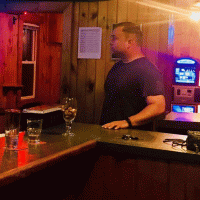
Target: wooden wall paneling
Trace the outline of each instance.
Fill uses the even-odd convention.
[[[200,60],[200,46],[199,48],[200,37],[199,22],[195,22],[191,20],[187,20],[187,22],[184,27],[185,27],[184,30],[187,29],[186,33],[188,32],[187,38],[185,35],[185,38],[188,42],[189,51],[189,55],[193,58],[198,60],[199,62]]]
[[[151,27],[150,22],[151,24],[151,19],[149,19],[150,12],[150,8],[146,6],[138,4],[137,7],[137,24],[140,25],[143,33],[143,50],[146,55],[147,53],[147,58],[148,56],[148,44],[149,40],[151,41],[148,36],[149,30]]]
[[[139,4],[137,6],[137,24],[145,24],[143,23],[148,22],[148,15],[149,11],[148,13],[149,7]]]
[[[42,24],[40,24],[39,43],[39,54],[38,65],[39,67],[37,73],[37,77],[39,78],[37,86],[37,99],[43,103],[47,103],[50,97],[49,95],[50,93],[50,81],[49,74],[51,74],[51,70],[49,73],[50,55],[50,50],[48,45],[47,44],[47,30],[48,32],[47,23],[47,14],[40,14],[45,16],[45,22]]]
[[[56,13],[52,13],[48,15],[48,27],[50,31],[48,31],[47,39],[49,43],[59,43],[61,44],[63,40],[63,32],[61,31],[60,30],[61,27],[63,27],[63,14]]]
[[[85,118],[85,114],[86,106],[85,108],[86,102],[86,86],[87,68],[87,60],[85,59],[78,59],[78,68],[77,73],[78,71],[77,78],[77,92],[78,110],[76,120],[82,122],[86,122]],[[80,4],[79,27],[86,27],[88,26],[89,10],[89,3],[87,2],[80,2]]]
[[[72,78],[74,77],[73,70],[71,73],[71,68],[72,64],[74,61],[73,53],[74,53],[78,52],[74,50],[74,44],[76,40],[77,42],[77,35],[73,30],[73,33],[72,35],[72,33],[73,7],[73,3],[70,3],[63,13],[63,33],[62,52],[62,58],[61,77],[61,98],[62,98],[70,93],[70,95],[74,96],[74,93],[71,92],[76,90],[75,85],[76,87],[76,80],[74,84],[71,83],[73,79]],[[78,25],[76,22],[73,27],[77,29],[78,29]],[[76,67],[77,65],[77,56],[75,60],[76,62]],[[73,35],[74,34],[76,36],[73,36]]]
[[[108,23],[107,26],[107,30],[106,47],[106,61],[105,76],[105,80],[106,78],[108,73],[112,67],[114,65],[115,61],[111,59],[110,42],[110,36],[112,32],[113,24],[117,23],[117,0],[111,0],[107,2],[108,6],[108,10],[109,12],[107,14],[108,17],[107,18]]]
[[[7,22],[7,14],[3,13],[0,13],[0,106],[5,107],[5,102],[6,104],[5,98],[3,96],[3,92],[4,76],[6,64],[6,60],[5,62],[6,56],[6,49],[5,40],[6,28],[3,27],[7,27],[6,20]]]
[[[18,86],[22,86],[22,68],[23,46],[23,21],[19,15],[18,26],[18,48],[17,59],[18,63],[17,64],[17,84]],[[21,108],[21,101],[22,87],[21,88],[17,93],[18,93],[17,98],[17,102],[15,103],[17,103],[16,107],[19,108]]]
[[[95,164],[93,170],[92,168],[91,174],[87,182],[86,183],[84,188],[83,191],[78,198],[78,200],[85,199],[91,200],[96,199],[113,199],[111,195],[114,187],[112,186],[112,182],[111,171],[113,171],[115,166],[115,160],[113,157],[109,156],[102,156],[104,155],[100,156]],[[112,188],[112,190],[109,189]],[[107,194],[106,192],[107,190]]]
[[[23,44],[23,21],[19,15],[18,25],[19,29],[18,27],[18,51],[17,56],[18,54],[17,59],[18,60],[17,67],[18,65],[17,72],[18,72],[17,75],[17,85],[21,85],[22,83],[22,60]]]
[[[18,35],[18,16],[10,15],[5,15],[8,16],[4,18],[5,22],[5,26],[3,28],[5,32],[3,33],[5,33],[3,38],[5,43],[5,49],[4,49],[6,53],[5,56],[5,70],[4,77],[5,75],[4,81],[4,85],[17,85],[17,59]],[[13,21],[14,17],[16,20]]]
[[[117,17],[117,23],[124,22],[126,22],[128,19],[128,1],[126,0],[119,0],[118,2]]]
[[[50,52],[49,59],[49,64],[48,68],[49,74],[49,82],[50,90],[49,97],[50,95],[50,99],[46,102],[50,104],[59,103],[60,99],[60,88],[61,82],[60,84],[61,70],[61,62],[62,58],[61,54],[62,54],[63,31],[63,14],[53,13],[49,13],[47,16],[48,21],[47,28],[47,40],[49,48],[49,54]],[[68,37],[69,35],[69,41],[71,38],[71,32],[69,29]],[[72,15],[73,14],[69,12],[69,14],[71,14]],[[70,57],[70,51],[69,53],[68,51],[69,55]],[[69,18],[70,22],[72,22],[71,21]]]
[[[2,47],[1,45],[2,51],[1,58],[3,63],[2,67],[1,92],[1,100],[2,98],[1,105],[5,108],[16,108],[18,103],[20,99],[18,95],[21,94],[18,92],[14,92],[12,89],[5,94],[3,90],[2,86],[11,86],[13,87],[18,86],[18,77],[20,68],[18,68],[19,48],[19,42],[18,44],[19,38],[19,19],[17,15],[6,14],[2,14],[1,19],[1,29]]]
[[[49,49],[48,64],[47,68],[48,72],[46,75],[47,77],[47,82],[49,85],[49,99],[45,102],[49,104],[59,103],[60,97],[60,80],[61,74],[62,46],[63,26],[63,14],[54,13],[50,13],[48,14],[47,15],[47,27],[46,32],[47,30],[46,39],[47,43],[46,44],[47,48]],[[54,34],[53,35],[48,33],[52,32]],[[55,34],[57,36],[52,36]],[[71,33],[70,31],[69,34]]]
[[[158,32],[159,37],[159,41],[158,58],[157,67],[158,65],[159,69],[163,75],[163,80],[165,88],[166,105],[166,109],[167,111],[171,111],[172,87],[172,79],[173,75],[172,74],[172,69],[174,65],[173,52],[169,47],[169,42],[168,37],[169,29],[170,23],[169,25],[170,13],[166,12],[167,13],[163,13],[163,15],[160,15],[160,21],[165,21],[159,25],[159,34]]]
[[[83,2],[74,4],[73,13],[73,25],[71,61],[71,68],[66,70],[65,76],[70,76],[69,86],[72,93],[77,95],[79,105],[78,108],[79,109],[76,120],[83,122],[91,122],[98,123],[102,106],[104,91],[104,84],[107,74],[115,62],[111,58],[109,41],[113,23],[125,21],[132,21],[138,24],[143,24],[145,28],[144,32],[146,37],[145,43],[147,57],[160,69],[162,73],[170,73],[170,69],[166,69],[168,65],[168,46],[167,42],[168,34],[167,20],[165,17],[166,24],[159,23],[161,11],[145,6],[138,4],[134,1],[130,2],[123,0],[113,0],[106,2],[99,2],[98,7],[98,26],[101,26],[101,22],[106,27],[103,31],[102,48],[102,58],[98,60],[77,59],[78,27],[87,26],[96,26],[91,18],[96,16],[92,13],[97,8],[93,6],[94,2]],[[169,79],[164,82],[168,82],[167,89],[168,97],[166,98],[170,98],[171,92],[168,92],[172,86],[169,86]],[[107,12],[103,4],[107,4],[107,8],[110,12]],[[88,90],[89,85],[91,89],[95,84],[95,88],[92,90]],[[170,100],[167,99],[168,105],[170,105]],[[107,18],[107,24],[103,21]],[[149,22],[148,28],[145,27]],[[104,56],[104,50],[105,52],[105,59]],[[103,70],[104,72],[104,78],[103,75]]]
[[[70,75],[70,84],[69,82],[70,88],[70,94],[73,96],[77,96],[77,84],[78,66],[78,59],[77,61],[78,53],[78,42],[79,24],[80,8],[80,4],[79,2],[75,2],[73,8],[73,18],[72,35],[72,45],[71,60],[71,64],[70,69],[71,70],[67,71]],[[78,103],[79,105],[79,102]]]
[[[187,168],[187,174],[186,172],[187,178],[187,187],[185,188],[186,190],[186,199],[191,200],[195,200],[200,199],[199,195],[200,193],[200,169],[199,165],[188,165]]]
[[[96,108],[95,107],[95,85],[96,79],[95,81],[96,73],[96,60],[94,59],[87,59],[86,62],[87,62],[86,81],[86,94],[85,115],[85,119],[87,122],[88,123],[93,123],[94,121],[94,112]],[[88,27],[97,27],[98,11],[98,3],[96,2],[90,2],[88,6],[89,11],[88,16]]]
[[[20,15],[20,17],[23,21],[24,23],[28,23],[35,24],[39,26],[41,24],[45,23],[45,17],[44,13],[29,13],[28,11],[28,14]]]
[[[60,85],[61,67],[61,62],[62,46],[58,45],[51,45],[50,52],[49,70],[51,72],[50,77],[50,98],[48,103],[52,104],[61,102],[60,101]]]
[[[138,13],[137,11],[138,7],[138,4],[134,1],[128,1],[128,21],[132,22],[136,24],[137,23],[137,19],[138,15],[137,17]]]
[[[185,41],[182,41],[182,37],[184,33],[182,28],[180,27],[184,27],[185,20],[183,19],[179,20],[181,19],[177,19],[176,15],[175,17],[174,24],[175,32],[174,39],[173,50],[173,54],[175,58],[177,58],[181,56],[181,46],[182,42],[184,43]]]
[[[6,22],[7,15],[4,13],[0,13],[0,106],[1,108],[5,108],[6,106],[6,99],[3,95],[3,91],[4,77],[5,65],[6,67],[5,58],[5,41],[4,36],[5,38],[6,31],[4,27],[6,26],[5,22]],[[1,123],[0,129],[0,133],[3,133],[4,131],[4,116],[0,115],[0,125]]]
[[[175,162],[171,162],[173,163],[170,163],[169,168],[170,177],[169,184],[170,188],[169,193],[170,191],[170,197],[169,199],[173,200],[177,199],[178,200],[185,200],[186,198],[186,194],[187,176],[187,165],[185,164]]]
[[[78,199],[130,199],[134,199],[136,193],[135,192],[135,178],[137,175],[136,164],[134,159],[119,159],[115,157],[108,155],[102,155],[95,164],[90,176],[81,195],[80,195]]]
[[[159,13],[158,9],[150,8],[148,10],[148,20],[142,25],[142,29],[144,33],[143,44],[143,48],[144,52],[150,61],[155,65],[157,65],[158,54],[159,42],[159,26],[161,22],[160,22],[158,17]]]
[[[170,199],[187,200],[194,200],[199,199],[200,187],[200,170],[199,165],[191,164],[186,164],[175,162],[173,164],[173,161],[170,165],[169,171],[170,173],[170,183],[169,181],[170,189]]]
[[[160,161],[148,160],[138,159],[137,168],[137,188],[137,194],[136,199],[156,199],[169,200],[169,195],[168,174],[168,164],[165,162]]]
[[[108,37],[107,39],[108,29],[108,23],[107,25],[108,19],[108,2],[106,1],[101,1],[99,2],[98,3],[98,27],[101,27],[102,29],[102,36],[101,55],[101,59],[97,60],[96,61],[96,76],[95,95],[95,112],[94,123],[98,124],[99,122],[102,109],[102,105],[104,100],[104,90],[105,74],[107,53],[109,53],[106,51],[108,47],[107,43]]]
[[[190,22],[189,24],[186,20],[185,23],[183,27],[182,28],[184,27],[185,31],[181,38],[181,42],[179,43],[180,47],[181,57],[185,57],[190,56],[190,42],[191,32],[189,28],[187,27],[190,27]]]

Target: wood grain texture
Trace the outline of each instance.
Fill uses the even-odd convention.
[[[167,107],[170,111],[171,96],[171,79],[170,72],[172,65],[169,69],[169,60],[171,57],[166,56],[168,53],[168,22],[169,14],[159,10],[138,4],[136,1],[118,0],[110,0],[112,1],[86,2],[74,3],[73,8],[73,16],[71,46],[72,46],[71,57],[67,62],[71,62],[71,69],[63,67],[65,70],[65,76],[62,77],[63,87],[68,87],[69,93],[77,96],[79,106],[76,121],[79,122],[85,122],[98,124],[100,118],[104,96],[104,84],[108,73],[116,61],[112,60],[110,49],[110,35],[112,31],[112,27],[114,23],[125,21],[130,21],[141,25],[144,37],[144,43],[143,48],[146,55],[160,70],[165,77],[165,89],[167,92]],[[78,37],[78,28],[81,27],[94,27],[92,26],[102,27],[102,45],[101,58],[96,60],[90,59],[77,59]],[[165,15],[164,22],[162,16]],[[169,3],[167,0],[164,3]]]

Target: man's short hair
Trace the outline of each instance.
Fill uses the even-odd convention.
[[[118,27],[123,27],[122,30],[123,32],[128,33],[135,34],[137,39],[137,42],[139,46],[142,46],[142,36],[143,36],[139,26],[131,22],[120,22],[122,23],[113,24],[113,30],[117,28]]]

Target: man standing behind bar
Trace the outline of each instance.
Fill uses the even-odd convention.
[[[157,68],[146,58],[141,49],[142,43],[142,34],[139,27],[130,22],[123,22],[115,25],[111,37],[111,49],[113,54],[121,59],[120,61],[114,64],[114,65],[108,74],[105,84],[105,96],[100,123],[103,128],[113,129],[128,128],[133,128],[147,130],[152,130],[153,126],[153,120],[165,112],[165,104],[164,89],[161,75]]]

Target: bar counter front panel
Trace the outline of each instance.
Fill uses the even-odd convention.
[[[26,134],[21,144],[21,150],[17,151],[5,151],[3,138],[0,138],[0,189],[1,195],[10,195],[7,197],[19,197],[22,199],[27,199],[29,194],[31,198],[72,199],[147,199],[151,198],[158,199],[199,199],[200,189],[200,155],[186,149],[186,147],[176,146],[172,147],[171,143],[162,143],[166,139],[186,139],[186,135],[171,134],[130,129],[112,130],[104,129],[98,125],[74,123],[72,127],[75,136],[71,137],[61,135],[65,130],[64,125],[61,125],[43,130],[41,137],[42,144],[36,145],[28,145]],[[140,138],[137,140],[125,140],[121,138],[125,134]]]

